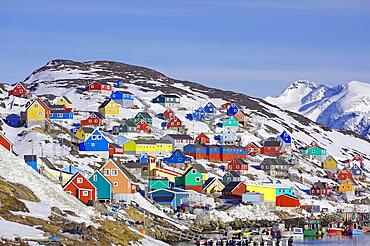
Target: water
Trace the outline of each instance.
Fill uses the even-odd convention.
[[[306,238],[301,240],[299,239],[294,239],[294,241],[293,245],[303,246],[306,245],[325,245],[323,246],[329,245],[327,246],[336,245],[358,246],[370,246],[370,233],[366,233],[363,235],[358,235],[350,237],[348,236],[333,236],[321,238]],[[172,245],[177,246],[182,246],[195,245],[195,243],[189,242],[181,242],[177,243],[170,244]]]
[[[351,246],[349,245],[362,246],[370,246],[370,233],[366,233],[363,235],[358,235],[350,237],[348,236],[333,236],[315,239],[316,238],[306,238],[303,240],[295,239],[294,241],[294,245],[346,245]]]

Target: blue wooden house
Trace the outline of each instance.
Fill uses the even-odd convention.
[[[8,115],[5,119],[5,123],[10,126],[16,128],[16,127],[20,127],[21,125],[21,117],[19,115],[15,114],[12,114]]]
[[[52,109],[50,112],[50,120],[55,121],[61,121],[71,123],[73,120],[73,112],[71,110],[59,109]]]
[[[124,82],[120,80],[115,80],[114,83],[114,87],[119,87],[117,88],[122,87],[124,86]]]
[[[205,113],[204,108],[200,107],[190,114],[187,114],[185,118],[186,118],[193,121],[199,121],[204,122],[206,118],[206,111]]]
[[[185,190],[178,188],[174,188],[172,189],[161,189],[152,191],[148,193],[149,198],[150,198],[156,202],[157,204],[165,206],[169,206],[174,209],[177,210],[181,209],[183,207],[188,207],[189,205],[189,193]]]
[[[284,130],[278,137],[280,140],[281,138],[282,148],[282,149],[286,149],[291,147],[292,141],[292,139],[290,135]]]
[[[35,155],[24,155],[24,160],[26,164],[32,168],[37,171],[37,156]]]
[[[97,152],[108,152],[109,150],[109,143],[105,136],[98,130],[96,128],[87,139],[83,142],[79,143],[79,149],[80,151]]]
[[[123,145],[127,143],[130,139],[129,139],[126,137],[122,135],[113,135],[109,137],[112,139],[113,143],[120,145]]]
[[[115,91],[111,93],[110,98],[113,100],[118,104],[124,107],[133,107],[134,105],[134,97],[132,93],[127,91]]]
[[[222,135],[219,135],[215,136],[215,140],[222,144],[229,145],[236,145],[238,142],[238,138],[236,134],[230,128],[226,128],[223,132]]]
[[[143,164],[147,164],[149,159],[149,158],[148,154],[145,153],[141,155],[139,159],[139,163]]]
[[[85,173],[85,171],[76,167],[72,165],[66,165],[68,166],[64,166],[62,170],[63,171],[67,173],[73,174],[73,175],[79,172],[80,173],[84,175]]]
[[[113,196],[112,184],[111,184],[109,180],[102,175],[97,169],[91,176],[89,179],[90,182],[96,187],[97,191],[97,199],[101,201],[104,200],[111,200]]]
[[[217,109],[213,103],[212,102],[208,102],[204,108],[205,113],[208,115],[214,115],[216,113]]]
[[[169,165],[177,165],[175,166],[183,165],[186,163],[190,162],[190,158],[185,155],[181,150],[177,149],[170,155],[172,156],[168,157],[165,157],[163,160],[163,162]]]
[[[359,178],[363,176],[363,172],[359,165],[358,166],[355,162],[351,168],[351,172],[355,178]]]
[[[76,127],[75,125],[74,127],[70,128],[70,132],[75,135],[76,134],[80,127],[81,126]]]
[[[239,110],[238,106],[236,104],[232,103],[227,110],[227,114],[230,115],[235,115]]]

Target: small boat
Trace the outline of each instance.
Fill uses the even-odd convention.
[[[363,220],[359,222],[361,227],[362,227],[362,231],[365,232],[370,232],[370,220]]]
[[[295,238],[302,238],[304,237],[304,233],[302,228],[297,227],[293,227],[291,231],[284,231],[282,232],[282,236],[288,238],[292,237]]]
[[[314,220],[308,219],[304,221],[304,237],[322,237],[325,231],[324,228],[321,227],[321,224],[319,220]]]
[[[333,235],[342,235],[344,231],[344,228],[343,223],[336,222],[332,222],[330,223],[329,224],[327,230],[328,235],[332,236]]]
[[[362,228],[356,223],[354,223],[346,227],[343,234],[349,236],[362,235],[363,233]]]

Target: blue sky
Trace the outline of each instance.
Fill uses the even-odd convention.
[[[229,0],[225,1],[209,0],[115,1],[111,0],[99,1],[94,0],[36,1],[9,1],[0,0],[0,81],[11,83],[24,79],[35,69],[45,64],[50,60],[60,58],[82,61],[89,60],[114,60],[153,68],[173,78],[189,80],[220,88],[243,92],[249,95],[261,97],[278,94],[290,83],[299,79],[306,79],[329,84],[345,83],[351,80],[358,80],[370,82],[370,1],[319,0],[303,1]]]

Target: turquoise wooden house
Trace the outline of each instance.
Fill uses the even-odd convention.
[[[307,156],[311,158],[312,159],[317,159],[323,161],[325,160],[327,155],[327,151],[324,149],[320,147],[315,143],[314,143],[309,146],[305,148],[301,149],[301,153],[303,156]]]
[[[168,189],[169,187],[169,180],[167,179],[160,178],[156,178],[154,179],[150,179],[149,182],[149,191],[157,190],[162,189]]]
[[[239,122],[234,116],[230,116],[227,120],[223,121],[223,127],[227,127],[235,130],[236,129],[239,127]]]
[[[153,120],[149,113],[145,112],[140,112],[136,114],[134,118],[129,119],[129,121],[131,121],[136,124],[137,123],[141,121],[142,120],[149,124],[150,125],[152,125],[152,122]]]
[[[111,200],[113,196],[112,189],[112,185],[109,181],[109,180],[104,177],[99,171],[95,171],[89,179],[90,182],[96,187],[97,191],[97,199],[101,201],[107,200]]]

